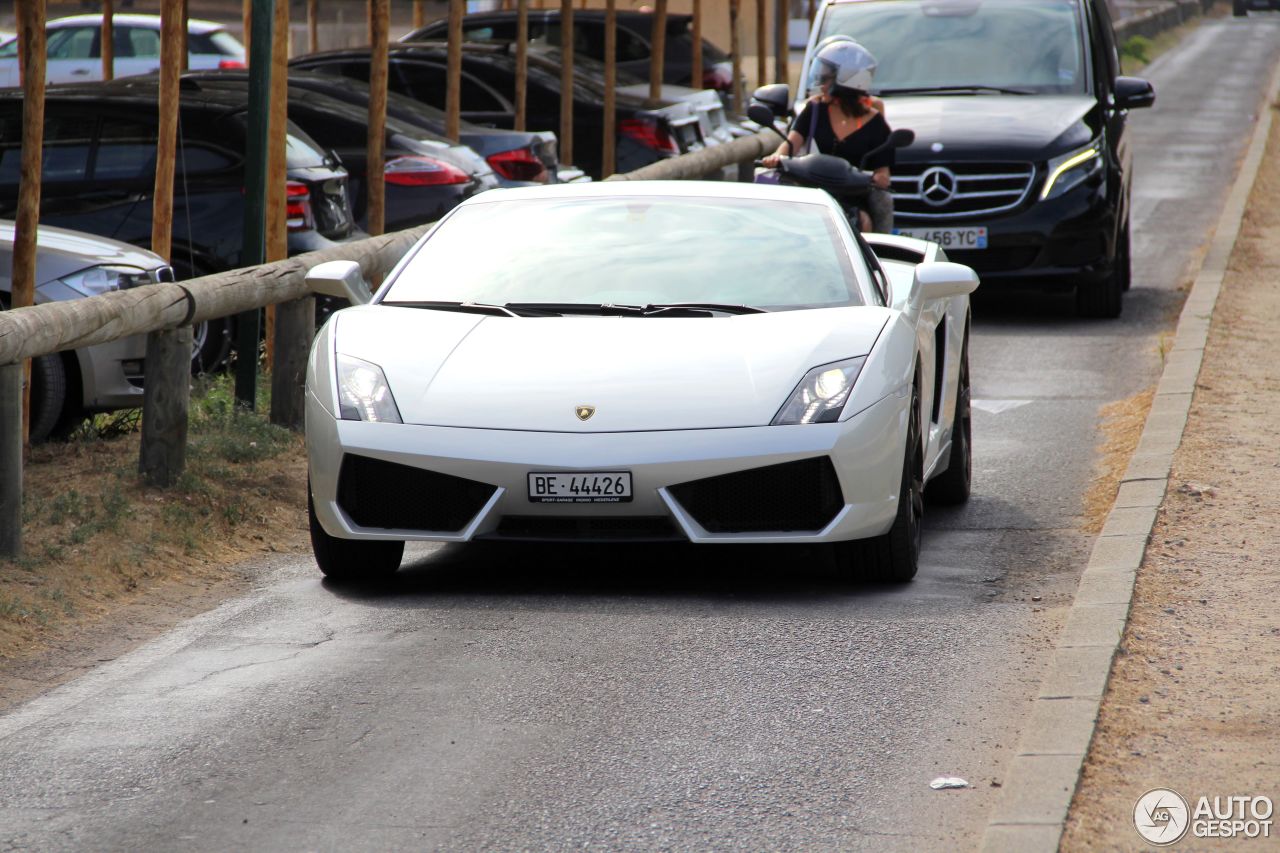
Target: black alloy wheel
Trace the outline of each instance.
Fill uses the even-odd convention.
[[[946,470],[931,480],[928,485],[926,494],[933,503],[948,505],[957,505],[966,502],[971,495],[972,464],[971,391],[968,354],[969,334],[967,326],[961,352],[956,405],[952,431],[951,447]]]
[[[1080,281],[1076,288],[1076,314],[1084,318],[1113,319],[1120,316],[1122,309],[1122,293],[1129,288],[1130,272],[1129,241],[1129,227],[1126,223],[1117,244],[1111,267],[1105,275],[1098,279]]]
[[[325,576],[335,581],[350,583],[372,583],[384,580],[392,575],[399,567],[403,554],[405,543],[401,541],[346,540],[331,536],[325,532],[316,515],[313,498],[308,480],[308,506],[310,537],[314,554],[318,567]]]

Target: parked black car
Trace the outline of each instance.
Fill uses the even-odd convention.
[[[663,81],[668,83],[703,89],[716,89],[727,97],[732,89],[732,63],[730,55],[706,39],[702,39],[702,69],[696,80],[692,72],[692,15],[668,13],[664,41]],[[652,53],[653,14],[649,12],[619,10],[616,14],[616,56],[619,69],[648,80]],[[469,14],[463,18],[463,39],[468,42],[512,42],[517,36],[517,13],[513,11],[496,11]],[[603,10],[575,10],[573,17],[574,54],[603,61],[605,53],[605,14]],[[529,41],[555,46],[561,45],[560,9],[529,9],[528,14]],[[433,22],[404,36],[400,41],[446,40],[447,36],[447,19]]]
[[[1147,80],[1119,76],[1118,52],[1106,0],[990,0],[949,3],[921,0],[833,0],[821,6],[811,33],[806,69],[819,40],[838,33],[853,36],[879,59],[873,91],[885,100],[885,114],[893,126],[914,130],[915,144],[899,151],[892,177],[896,229],[942,243],[949,257],[980,272],[985,289],[999,282],[1074,287],[1079,315],[1114,318],[1121,312],[1121,295],[1130,283],[1130,192],[1132,161],[1126,129],[1129,109],[1151,106],[1156,95]]]
[[[564,166],[558,162],[556,134],[550,131],[519,131],[483,126],[462,121],[460,125],[459,141],[483,157],[496,174],[502,186],[524,186],[584,179],[584,173],[577,168]],[[369,100],[368,83],[332,74],[312,73],[298,69],[290,69],[289,86],[321,93],[356,106],[367,112]],[[441,139],[445,138],[446,117],[444,111],[396,92],[388,92],[387,116],[418,127]]]
[[[622,173],[702,146],[697,116],[688,104],[664,101],[652,107],[643,99],[618,93],[615,114],[617,131],[616,170]],[[514,125],[515,108],[506,94],[514,91],[515,60],[507,45],[463,45],[462,117],[472,122],[509,128]],[[389,89],[441,109],[446,108],[446,45],[438,43],[391,45]],[[585,74],[575,73],[573,97],[574,124],[573,149],[575,164],[596,178],[600,177],[603,132],[604,94],[601,84]],[[527,79],[527,126],[537,130],[558,131],[560,119],[561,90],[559,65],[546,58],[530,54]],[[338,75],[369,82],[370,49],[358,48],[306,55],[290,61],[291,67]]]
[[[487,163],[470,149],[388,116],[384,138],[384,211],[386,231],[398,230],[437,220],[465,199],[481,191],[498,187],[498,180]],[[348,173],[347,188],[353,215],[359,228],[367,229],[368,131],[368,111],[318,92],[294,86],[291,80],[288,90],[288,118],[326,151],[335,153]],[[248,74],[242,71],[205,71],[185,73],[182,85],[204,91],[226,92],[248,103]],[[144,78],[154,87],[156,78]]]
[[[47,88],[40,222],[147,247],[151,240],[158,114],[154,93],[133,90],[131,81],[119,81]],[[186,89],[182,92],[172,234],[172,266],[180,280],[240,266],[245,202],[244,159],[247,127],[244,99],[232,93]],[[367,236],[355,227],[346,190],[347,174],[337,160],[296,126],[290,125],[287,148],[288,252],[294,254],[327,248],[336,242]],[[0,93],[0,218],[12,218],[16,212],[22,137],[22,91],[3,89]],[[209,366],[220,364],[230,350],[231,321],[210,324],[202,361]]]

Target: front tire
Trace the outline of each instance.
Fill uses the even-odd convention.
[[[956,406],[953,422],[951,449],[946,470],[928,483],[927,495],[933,503],[948,505],[958,505],[967,501],[971,493],[972,468],[971,419],[971,390],[968,357],[969,334],[967,328],[962,346]]]
[[[405,543],[401,541],[378,541],[342,539],[328,535],[319,523],[308,483],[308,506],[310,535],[313,551],[318,567],[325,576],[335,581],[350,582],[373,582],[384,580],[396,572],[401,562]]]
[[[1126,224],[1118,242],[1110,271],[1101,279],[1094,281],[1082,281],[1076,287],[1076,310],[1078,316],[1086,318],[1113,319],[1120,316],[1122,309],[1122,293],[1129,289],[1130,279],[1129,230]]]
[[[897,510],[893,524],[888,533],[874,538],[835,543],[837,564],[850,567],[865,579],[883,583],[906,583],[917,574],[922,537],[923,497],[924,490],[919,387],[917,382],[912,389],[911,406]]]

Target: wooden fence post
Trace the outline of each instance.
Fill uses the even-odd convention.
[[[460,134],[461,90],[461,56],[462,20],[465,10],[465,0],[449,0],[447,28],[446,111],[445,137],[456,142]]]
[[[371,62],[369,84],[370,90],[367,141],[367,167],[366,172],[367,194],[367,232],[375,237],[385,231],[385,143],[387,98],[389,67],[389,0],[371,0]],[[457,127],[445,133],[452,139],[457,139],[458,131]]]
[[[788,31],[790,10],[789,5],[789,0],[775,0],[775,69],[774,82],[789,83],[789,71],[788,64],[789,40]]]
[[[276,359],[271,376],[272,394],[270,412],[271,423],[294,429],[301,429],[304,423],[305,405],[305,380],[307,361],[311,344],[315,334],[315,306],[313,298],[308,297],[277,305],[276,317]]]
[[[616,0],[606,0],[605,31],[605,80],[601,177],[606,178],[616,171],[616,46],[617,38],[616,15]]]
[[[114,0],[103,0],[103,5],[101,35],[101,45],[100,52],[102,57],[103,71],[103,80],[112,80],[114,75],[113,69],[114,61]]]
[[[514,129],[520,131],[525,130],[527,118],[526,104],[527,100],[528,36],[528,22],[529,0],[516,0],[517,6],[516,66],[515,75],[515,110]]]
[[[742,60],[740,30],[740,22],[741,0],[729,0],[730,30],[730,50],[732,58],[732,85],[730,101],[731,112],[736,115],[742,115],[744,105],[742,101]]]
[[[23,102],[22,143],[18,205],[15,218],[15,234],[12,263],[11,306],[17,308],[34,304],[38,225],[41,197],[46,66],[45,10],[43,0],[19,0],[17,5]],[[23,380],[21,430],[22,444],[27,445],[29,424],[31,369],[29,361],[22,366]]]
[[[311,53],[318,52],[319,48],[318,25],[318,0],[307,0],[308,48]]]
[[[0,365],[0,558],[16,558],[22,555],[23,443],[23,363]]]
[[[699,89],[704,87],[703,49],[702,44],[702,5],[701,0],[692,0],[692,29],[691,34],[692,44],[690,88]]]
[[[420,29],[425,23],[425,17],[424,0],[413,0],[412,25],[414,30]]]
[[[143,421],[139,455],[139,472],[149,484],[165,487],[174,484],[184,471],[189,400],[192,335],[191,327],[148,332],[146,348],[146,381],[144,385]],[[185,48],[183,7],[186,0],[164,0],[161,7],[161,64],[158,103],[159,116],[151,248],[167,260],[171,257],[173,194],[180,94],[179,81]]]
[[[651,36],[650,83],[650,99],[656,106],[661,96],[665,66],[665,53],[667,10],[667,0],[655,0],[654,6]]]
[[[572,0],[561,0],[560,10],[561,86],[559,136],[559,149],[561,162],[567,165],[572,164],[574,159],[573,145],[574,67],[574,9]]]
[[[144,409],[140,443],[139,472],[150,485],[168,487],[177,482],[184,469],[188,428],[192,326],[184,326],[177,329],[156,331],[147,334],[146,351],[146,381],[144,389]]]
[[[264,259],[267,263],[287,257],[286,188],[287,179],[286,150],[288,89],[287,84],[289,35],[289,3],[275,2],[272,38],[272,69],[270,85],[267,169],[265,207]],[[266,368],[269,373],[274,367],[276,306],[270,305],[264,309],[265,328],[264,335]]]
[[[756,6],[756,41],[757,63],[757,75],[755,85],[758,87],[767,84],[767,60],[768,56],[767,25],[767,0],[755,0]]]

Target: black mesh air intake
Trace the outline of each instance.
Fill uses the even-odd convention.
[[[362,456],[344,455],[338,482],[338,504],[355,524],[361,527],[433,531],[458,531],[470,522],[494,493],[494,486],[454,476]]]
[[[759,468],[688,482],[671,487],[670,492],[681,505],[704,528],[711,533],[786,531],[817,531],[825,527],[842,507],[844,502],[837,475],[829,458],[825,456]]]

